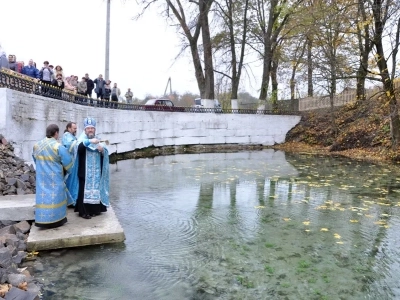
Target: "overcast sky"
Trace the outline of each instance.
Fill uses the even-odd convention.
[[[47,60],[54,66],[61,65],[66,76],[77,75],[80,79],[87,71],[92,79],[105,72],[105,46],[106,0],[71,0],[67,1],[57,0],[1,0],[0,35],[0,42],[7,55],[13,54],[17,55],[17,60],[27,62],[31,58],[36,62],[39,69],[43,66],[43,61]],[[150,12],[137,22],[131,19],[138,13],[139,8],[134,0],[112,0],[111,7],[110,68],[110,81],[118,83],[123,96],[129,86],[133,90],[134,96],[142,99],[148,94],[155,96],[163,95],[169,77],[171,77],[172,89],[182,94],[187,91],[199,94],[189,53],[174,63],[175,58],[180,49],[178,36],[173,28],[168,26],[162,18],[154,12]]]

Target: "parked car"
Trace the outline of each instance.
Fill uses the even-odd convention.
[[[175,106],[174,105],[172,101],[168,99],[149,99],[145,104],[144,108],[145,110],[168,111],[184,111],[184,108]]]
[[[194,105],[191,107],[195,108],[191,110],[194,112],[211,112],[210,110],[206,109],[204,109],[204,106],[201,98],[197,98],[195,99],[194,100]],[[217,99],[215,99],[214,102],[214,110],[212,110],[216,113],[223,113],[221,105]]]
[[[172,106],[170,107],[174,106],[173,102],[171,100],[167,99],[152,99],[148,100],[145,104],[146,105],[155,105]]]

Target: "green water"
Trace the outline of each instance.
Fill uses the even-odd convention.
[[[267,150],[255,152],[204,154],[167,156],[119,162],[111,167],[111,202],[126,235],[126,243],[47,252],[43,252],[38,260],[29,266],[32,273],[44,286],[43,299],[326,299],[400,299],[399,233],[400,175],[398,166],[381,166],[344,159],[285,154],[279,151]]]

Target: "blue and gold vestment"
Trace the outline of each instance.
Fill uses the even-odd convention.
[[[36,165],[36,195],[35,218],[35,225],[41,227],[46,227],[51,224],[63,221],[67,215],[67,206],[68,192],[64,180],[64,171],[70,172],[73,164],[71,157],[66,148],[61,145],[55,138],[45,138],[34,145],[32,155]]]

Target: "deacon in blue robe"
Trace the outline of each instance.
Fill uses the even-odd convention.
[[[54,228],[62,225],[67,222],[67,197],[68,192],[64,180],[64,172],[69,173],[73,164],[71,157],[66,149],[57,141],[59,137],[59,127],[55,124],[51,124],[46,129],[46,138],[36,143],[33,148],[33,159],[36,165],[36,194],[35,217],[35,226],[46,228]]]
[[[76,123],[72,122],[68,122],[62,138],[62,144],[68,151],[71,156],[73,162],[74,162],[73,166],[71,170],[71,174],[75,174],[77,171],[77,164],[75,163],[76,159],[77,150],[78,142],[76,136],[77,127]],[[77,193],[77,189],[73,187],[78,186],[77,176],[71,176],[70,177],[68,173],[65,178],[68,191],[69,192],[67,205],[71,207],[75,206],[78,194]]]
[[[77,153],[75,163],[77,166],[77,173],[69,175],[78,177],[78,184],[71,190],[71,194],[77,193],[78,195],[75,207],[75,212],[78,212],[80,217],[88,219],[107,211],[109,204],[109,157],[108,151],[104,143],[101,143],[99,138],[96,134],[96,121],[92,118],[86,118],[84,121],[84,131],[78,139]]]

